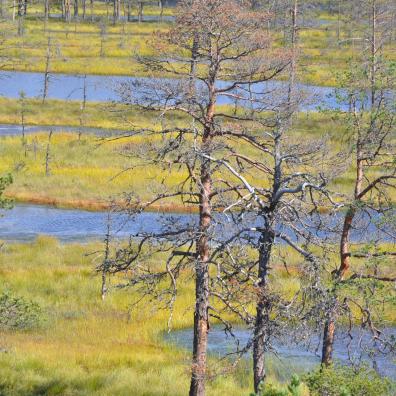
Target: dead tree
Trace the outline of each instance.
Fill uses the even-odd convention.
[[[364,40],[366,45],[360,58],[356,59],[351,65],[351,71],[347,73],[341,83],[345,91],[341,96],[343,100],[349,102],[349,112],[341,118],[347,127],[346,132],[350,149],[350,154],[353,158],[355,172],[353,193],[345,198],[346,211],[340,233],[339,262],[338,266],[334,273],[333,302],[329,308],[323,336],[322,364],[329,365],[332,361],[332,357],[337,317],[340,313],[340,303],[336,292],[338,285],[346,282],[348,274],[351,270],[351,261],[368,259],[372,255],[353,252],[351,234],[354,228],[356,217],[365,212],[372,218],[381,217],[393,204],[387,192],[391,189],[396,187],[396,176],[394,139],[396,127],[394,98],[391,92],[395,85],[396,76],[391,64],[384,59],[382,51],[385,36],[388,32],[380,28],[381,22],[387,12],[382,3],[372,0],[366,3],[366,14],[369,18],[369,33]],[[386,277],[376,274],[360,274],[352,273],[348,279],[376,279],[384,281]],[[344,309],[348,308],[348,297],[343,302]],[[393,277],[389,275],[388,280],[393,282]],[[380,238],[375,244],[380,244]],[[368,312],[362,312],[364,317]]]
[[[115,24],[120,18],[121,4],[120,0],[113,0],[113,23]]]
[[[94,19],[94,0],[90,0],[90,14],[91,20],[93,23]]]
[[[50,10],[50,1],[48,0],[44,0],[44,21],[45,31],[47,26]]]
[[[21,36],[24,34],[24,27],[25,9],[25,2],[22,0],[18,0],[18,8],[17,12],[18,20],[18,35]]]
[[[143,14],[144,2],[142,1],[138,1],[138,21],[139,23],[143,21]]]
[[[101,20],[100,25],[100,57],[104,57],[105,55],[105,44],[107,37],[107,26],[105,21],[103,20]]]
[[[20,115],[20,120],[22,131],[22,146],[24,150],[24,155],[26,158],[27,154],[27,143],[25,135],[25,127],[26,119],[25,121],[26,111],[26,105],[25,101],[26,97],[25,93],[22,90],[19,94]]]
[[[160,9],[159,18],[159,22],[162,22],[163,20],[164,3],[164,0],[158,0],[158,5]]]
[[[50,150],[51,140],[53,132],[52,129],[49,133],[48,138],[45,157],[45,173],[46,177],[49,177],[51,173],[50,168],[51,155]]]
[[[78,140],[82,139],[81,138],[82,131],[84,124],[85,112],[86,108],[87,96],[87,83],[86,81],[87,77],[85,74],[83,77],[82,100],[80,107],[79,127]]]
[[[127,271],[130,275],[130,285],[139,286],[148,296],[168,296],[167,302],[172,308],[177,292],[177,281],[182,272],[189,269],[195,277],[195,299],[193,355],[190,396],[204,395],[207,363],[207,346],[210,316],[217,317],[217,313],[209,303],[209,297],[216,298],[211,289],[210,265],[215,265],[217,258],[211,254],[211,242],[222,220],[212,214],[224,205],[225,195],[234,193],[238,188],[218,174],[218,162],[228,147],[224,138],[234,122],[249,123],[253,119],[247,114],[238,120],[232,115],[218,107],[219,102],[233,100],[239,90],[246,91],[247,87],[256,87],[280,74],[290,61],[284,51],[271,48],[271,38],[261,29],[269,17],[267,13],[251,11],[238,3],[227,0],[196,1],[183,1],[177,11],[176,23],[169,33],[156,36],[154,51],[159,56],[155,58],[140,58],[140,62],[149,70],[178,77],[176,81],[158,80],[131,85],[123,84],[118,90],[124,102],[138,105],[142,110],[162,113],[161,130],[134,130],[132,135],[161,136],[157,143],[148,143],[143,151],[129,152],[145,162],[173,170],[182,169],[186,174],[185,181],[171,189],[165,180],[159,187],[162,191],[155,197],[147,202],[137,199],[132,206],[138,206],[141,210],[170,199],[178,199],[182,204],[196,206],[198,213],[197,221],[185,224],[164,217],[164,231],[155,234],[135,235],[141,241],[117,252],[112,271]],[[163,268],[150,274],[152,270],[144,267],[143,252],[150,243],[155,241],[151,248],[156,251],[171,252]],[[172,122],[172,115],[183,113],[187,120],[180,128]],[[161,289],[158,280],[168,278],[172,284],[169,289]],[[178,62],[168,62],[169,56]]]
[[[50,35],[49,37],[48,35],[47,46],[45,61],[45,67],[44,76],[43,87],[42,100],[42,104],[44,104],[48,95],[49,84],[50,80],[50,64],[52,56],[51,39]]]
[[[62,0],[63,9],[63,13],[65,21],[70,22],[71,20],[71,1],[73,0]]]
[[[104,241],[104,256],[102,264],[100,265],[101,277],[101,296],[102,300],[105,300],[108,290],[107,277],[108,279],[109,268],[111,267],[110,258],[110,252],[112,232],[112,208],[110,208],[107,214],[106,229],[106,233]]]

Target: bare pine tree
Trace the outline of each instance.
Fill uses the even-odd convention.
[[[45,65],[44,78],[43,86],[42,103],[44,104],[48,95],[49,84],[50,80],[50,70],[52,54],[51,41],[51,37],[49,36],[48,35],[47,46],[45,61]]]

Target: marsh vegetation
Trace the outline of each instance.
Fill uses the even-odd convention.
[[[0,349],[0,395],[203,395],[310,396],[385,396],[395,394],[396,259],[396,130],[395,73],[396,7],[391,0],[337,1],[296,1],[182,0],[177,2],[66,0],[0,0],[0,236]]]

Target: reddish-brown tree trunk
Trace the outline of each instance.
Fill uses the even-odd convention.
[[[208,231],[211,221],[211,209],[210,196],[212,187],[212,183],[210,169],[210,163],[208,159],[203,159],[201,167],[200,217],[200,234],[197,245],[197,255],[198,257],[195,270],[196,274],[196,302],[194,316],[194,331],[193,354],[192,373],[190,389],[190,396],[201,396],[205,394],[205,383],[207,359],[207,345],[209,325],[208,311],[209,295],[209,271],[208,266],[209,254]],[[203,145],[206,146],[211,137],[208,135],[209,131],[205,131],[205,135],[203,139]]]
[[[194,332],[192,373],[190,391],[190,396],[201,396],[205,394],[205,383],[207,359],[207,345],[209,325],[208,314],[209,290],[209,275],[208,270],[209,248],[207,232],[211,221],[211,207],[210,202],[211,186],[210,165],[208,160],[204,160],[201,167],[201,177],[202,189],[200,199],[200,235],[197,246],[198,259],[196,265],[196,302],[194,316]]]
[[[335,319],[333,313],[330,313],[329,317],[326,322],[324,328],[323,342],[321,363],[326,366],[330,365],[332,361],[333,349],[334,345],[335,329]]]
[[[348,210],[345,216],[343,226],[340,243],[340,264],[336,274],[337,281],[342,281],[345,277],[350,267],[350,233],[356,212],[356,202],[360,200],[360,196],[362,189],[364,174],[360,138],[358,138],[357,151],[356,174],[354,196],[354,201]],[[329,366],[332,362],[332,356],[334,347],[335,329],[336,314],[335,310],[337,302],[336,298],[334,305],[330,311],[324,327],[322,354],[321,361],[323,365]]]
[[[205,396],[206,371],[207,365],[207,349],[209,325],[209,318],[208,314],[209,304],[209,243],[208,232],[211,222],[211,202],[212,184],[210,160],[203,157],[200,170],[200,197],[199,220],[199,238],[197,242],[197,259],[195,271],[196,281],[196,300],[194,316],[194,330],[193,353],[192,372],[189,396]],[[213,118],[215,106],[214,85],[210,91],[210,99],[206,115],[206,125],[204,129],[202,141],[202,151],[209,154],[212,137]]]

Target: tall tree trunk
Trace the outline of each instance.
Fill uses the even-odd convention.
[[[143,2],[140,1],[138,4],[138,22],[142,22],[143,20]]]
[[[377,64],[376,60],[377,50],[377,37],[376,33],[377,29],[377,0],[372,0],[371,15],[371,68],[370,72],[371,86],[371,104],[373,108],[375,101],[376,87],[375,89],[376,83],[376,72]]]
[[[21,36],[23,35],[24,31],[24,0],[18,0],[18,8],[17,12],[18,20],[18,35]]]
[[[46,150],[45,163],[45,173],[46,177],[49,177],[51,173],[50,170],[50,158],[51,160],[50,150],[51,138],[53,133],[52,129],[49,133],[48,137],[48,141]]]
[[[44,13],[45,25],[46,25],[48,21],[50,8],[49,7],[49,0],[44,0]]]
[[[163,0],[159,0],[158,3],[160,10],[159,18],[159,22],[162,22],[163,20],[163,12],[164,8],[163,4]]]
[[[266,294],[268,272],[272,248],[275,236],[270,225],[267,225],[265,232],[261,235],[260,242],[259,259],[258,276],[259,280],[257,292],[258,296],[256,311],[256,318],[253,345],[253,361],[254,383],[254,390],[258,394],[260,386],[264,381],[266,376],[265,361],[265,355],[267,343],[267,333],[266,328],[268,325],[271,306]]]
[[[119,19],[120,17],[120,0],[113,0],[113,21],[114,25]]]
[[[200,199],[200,236],[197,246],[197,252],[198,258],[195,269],[196,283],[196,302],[194,316],[194,331],[192,372],[189,396],[203,396],[205,393],[205,383],[207,359],[207,347],[209,324],[208,312],[209,292],[209,276],[208,269],[209,249],[207,232],[211,221],[211,209],[210,200],[211,186],[210,165],[209,160],[203,160],[201,168],[201,175],[202,189]]]
[[[91,21],[94,21],[94,0],[90,0],[90,13]]]
[[[130,22],[131,20],[131,10],[132,6],[131,1],[133,0],[127,0],[127,21]]]
[[[85,20],[86,16],[86,0],[82,0],[82,19]]]
[[[296,78],[297,66],[297,54],[298,32],[298,0],[294,0],[293,6],[291,10],[291,18],[292,22],[291,27],[291,43],[290,43],[292,51],[289,79],[288,100],[289,110],[291,110],[292,100],[293,102],[294,91]]]
[[[337,9],[337,43],[341,42],[340,41],[341,33],[341,0],[338,0]]]
[[[46,58],[45,68],[44,77],[43,91],[42,100],[42,104],[44,104],[48,94],[49,82],[50,65],[51,55],[51,39],[52,38],[48,37],[47,47]]]
[[[200,222],[199,226],[200,230],[200,236],[197,243],[197,259],[195,271],[196,273],[196,303],[194,315],[194,332],[192,372],[189,396],[203,396],[205,393],[205,388],[207,357],[207,347],[209,324],[208,310],[209,306],[209,247],[208,232],[211,222],[211,199],[212,185],[210,159],[202,159],[200,174],[201,187],[200,196],[200,209],[199,214]],[[208,116],[208,123],[205,129],[202,143],[203,149],[205,153],[210,146],[211,136],[211,125],[213,121],[213,115],[214,103],[209,105]]]
[[[335,332],[335,316],[333,308],[329,313],[328,317],[325,323],[324,330],[323,339],[322,352],[321,363],[326,366],[329,366],[332,362],[333,348],[334,344]]]
[[[336,281],[342,281],[345,277],[350,267],[350,233],[352,228],[353,220],[356,214],[357,209],[356,205],[359,199],[362,188],[364,176],[364,171],[362,157],[361,139],[359,135],[357,143],[356,177],[355,182],[354,201],[348,210],[345,216],[342,231],[340,243],[340,265],[335,275],[336,277]],[[336,316],[337,297],[335,295],[335,299],[329,311],[327,319],[324,326],[323,341],[321,364],[328,366],[332,363],[332,356],[334,347]]]
[[[196,302],[194,314],[194,328],[193,355],[190,390],[189,396],[205,396],[205,391],[207,356],[207,349],[209,325],[209,318],[208,314],[209,306],[209,256],[210,252],[208,231],[211,224],[211,196],[212,190],[211,163],[209,159],[202,158],[200,173],[200,186],[199,229],[199,237],[197,243],[197,259],[195,269],[196,283],[195,281]],[[210,98],[206,113],[206,121],[203,133],[202,142],[202,151],[209,154],[211,145],[214,113],[215,107],[215,93],[214,85],[209,87],[209,92]],[[195,37],[192,49],[191,75],[194,79],[195,71],[195,65],[197,46],[197,40]],[[190,89],[194,90],[196,88],[191,85]]]
[[[74,17],[77,18],[78,16],[79,9],[77,8],[79,8],[78,5],[78,0],[74,0]]]
[[[71,0],[64,0],[65,16],[64,16],[66,21],[69,22],[70,22],[71,18]]]

